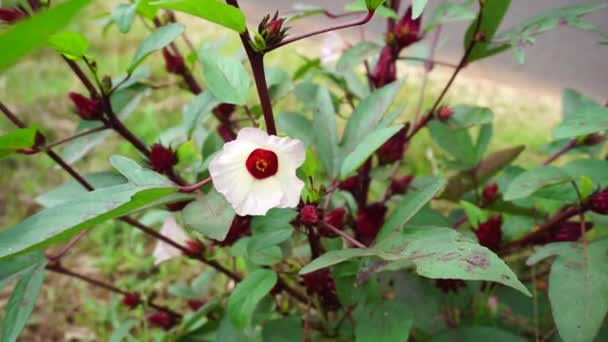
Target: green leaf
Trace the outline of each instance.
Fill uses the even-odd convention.
[[[452,3],[442,3],[435,8],[431,14],[429,19],[426,24],[424,31],[428,32],[438,26],[446,23],[458,21],[471,20],[475,19],[475,14],[468,5],[464,4]]]
[[[463,326],[456,328],[447,330],[437,335],[432,336],[432,341],[437,342],[469,341],[481,341],[504,342],[524,342],[528,340],[523,337],[515,335],[510,332],[495,327],[487,326]]]
[[[351,72],[354,68],[360,64],[366,59],[378,53],[381,48],[378,44],[368,41],[363,41],[354,45],[345,51],[341,56],[338,61],[336,65],[336,70],[341,73]]]
[[[351,248],[349,249],[345,249],[330,251],[313,260],[299,271],[300,276],[301,275],[307,274],[348,260],[359,257],[376,256],[383,253],[381,251],[371,248]]]
[[[191,197],[182,195],[173,195],[176,191],[174,184],[155,172],[142,168],[133,161],[125,157],[113,156],[110,161],[114,167],[130,181],[127,183],[100,189],[83,194],[59,205],[41,211],[18,224],[0,233],[0,259],[46,246],[64,240],[86,228],[113,218],[117,218],[149,206],[156,205]]]
[[[246,19],[243,13],[237,8],[220,1],[214,0],[164,0],[160,1],[151,2],[150,5],[160,8],[184,12],[223,26],[239,33],[246,32]]]
[[[282,230],[292,226],[291,225],[290,222],[298,216],[298,211],[290,208],[272,208],[266,215],[262,216],[257,216],[253,217],[251,225],[251,229],[254,234],[261,234],[267,232],[271,232],[277,230]]]
[[[128,69],[129,73],[133,72],[143,61],[147,56],[156,51],[160,50],[168,45],[181,35],[185,29],[184,25],[177,23],[173,23],[164,26],[157,29],[144,39],[137,49]]]
[[[393,126],[379,129],[366,136],[354,150],[345,157],[342,165],[340,174],[341,178],[345,178],[358,168],[379,148],[388,140],[404,127],[402,125]]]
[[[6,311],[2,325],[2,341],[11,342],[16,341],[19,335],[25,326],[34,308],[35,303],[39,295],[41,289],[45,274],[46,258],[27,270],[21,277],[14,289],[6,306]]]
[[[490,108],[465,105],[458,105],[453,107],[454,112],[447,122],[451,127],[461,129],[467,128],[471,127],[490,123],[493,121],[494,115]]]
[[[223,56],[220,55],[210,49],[203,49],[197,54],[202,64],[205,83],[215,98],[220,102],[242,105],[246,104],[249,90],[250,80],[249,74],[239,59],[233,57]]]
[[[48,39],[48,44],[60,53],[70,59],[75,60],[79,60],[86,54],[89,44],[88,40],[81,34],[76,32],[63,31],[65,32],[60,32],[53,35]]]
[[[340,154],[338,143],[336,120],[336,116],[329,91],[325,88],[319,87],[316,98],[316,104],[313,119],[312,126],[316,144],[316,152],[326,172],[332,179],[336,177],[338,173]]]
[[[442,179],[432,179],[429,183],[424,185],[419,191],[413,192],[409,192],[397,205],[395,209],[388,217],[385,223],[382,227],[377,236],[376,241],[381,241],[389,236],[393,233],[402,229],[413,216],[426,204],[431,201],[436,194],[446,185],[446,181]]]
[[[130,319],[125,321],[121,321],[120,325],[113,332],[109,339],[109,342],[121,342],[127,339],[127,337],[132,337],[130,332],[138,323],[138,321],[134,319]]]
[[[531,195],[538,190],[546,186],[564,183],[572,180],[572,177],[557,167],[549,166],[543,166],[529,170],[528,170],[518,176],[510,183],[503,196],[505,201],[511,201],[522,198],[525,198]]]
[[[255,264],[260,265],[272,265],[280,262],[283,258],[283,254],[281,249],[278,245],[283,242],[287,241],[292,235],[294,229],[290,226],[286,226],[279,230],[268,231],[260,234],[256,234],[247,242],[247,255],[249,260]]]
[[[198,126],[202,124],[216,106],[221,103],[209,92],[205,92],[198,95],[188,104],[184,108],[184,128],[188,136],[191,136],[193,132]]]
[[[136,16],[137,4],[127,3],[118,4],[112,11],[111,18],[116,24],[118,28],[121,33],[128,33],[131,29],[131,28]]]
[[[385,0],[365,0],[365,4],[368,10],[375,10],[385,2]]]
[[[460,169],[473,169],[477,164],[477,154],[470,134],[468,130],[460,129],[455,129],[444,123],[436,121],[431,121],[427,126],[434,142],[435,142],[445,151],[450,154],[457,163]]]
[[[568,119],[574,117],[579,110],[589,107],[602,107],[601,105],[591,98],[587,97],[573,89],[564,89],[562,95],[562,115],[563,119]]]
[[[290,137],[299,139],[303,142],[305,146],[312,146],[314,142],[314,133],[311,120],[300,114],[288,112],[289,113],[281,113],[277,118],[277,124],[280,130]]]
[[[227,308],[228,314],[233,324],[238,328],[242,330],[248,325],[252,318],[254,311],[258,304],[270,291],[276,284],[278,277],[272,270],[262,269],[254,271],[247,275],[244,280],[237,285],[228,300]]]
[[[69,180],[69,181],[60,186],[49,191],[35,198],[36,203],[48,208],[68,202],[89,191],[80,184],[80,183],[74,180]],[[104,188],[121,184],[127,183],[127,179],[119,173],[112,171],[103,171],[101,172],[95,172],[83,176],[84,179],[96,189]]]
[[[394,82],[374,92],[360,102],[355,109],[348,121],[342,139],[341,145],[343,149],[343,154],[348,154],[353,151],[360,142],[369,134],[375,130],[397,95],[401,86],[401,82]]]
[[[302,326],[303,326],[301,318],[295,315],[291,315],[283,318],[271,320],[264,323],[262,329],[262,341],[267,342],[283,342],[302,341],[303,331]]]
[[[359,11],[367,12],[369,7],[365,2],[369,0],[355,0],[354,2],[346,4],[345,7],[346,10],[350,11],[361,12]],[[399,17],[395,11],[383,5],[379,5],[379,6],[375,8],[375,14],[383,17],[388,18],[398,19]],[[385,0],[371,0],[371,2],[385,2]]]
[[[412,0],[412,19],[415,19],[419,17],[422,13],[427,4],[428,0]]]
[[[379,303],[359,305],[355,313],[355,319],[356,323],[355,330],[355,342],[384,342],[407,341],[413,322],[413,315],[409,306],[396,300],[383,300]]]
[[[489,1],[485,1],[482,11],[482,18],[480,30],[485,36],[485,42],[477,42],[470,54],[467,61],[468,63],[488,57],[504,51],[511,46],[508,44],[498,44],[492,43],[492,40],[510,6],[511,0],[493,0]],[[466,50],[474,38],[473,36],[477,22],[477,18],[470,25],[466,33],[464,43],[464,47]]]
[[[480,222],[484,222],[488,219],[488,215],[484,213],[482,209],[471,203],[463,200],[460,203],[464,210],[466,214],[467,218],[470,223],[472,227],[477,228]]]
[[[10,47],[10,49],[4,48],[0,56],[0,72],[4,71],[36,48],[43,46],[51,35],[65,27],[76,15],[81,10],[91,1],[89,0],[72,0],[58,4],[31,17],[18,22],[0,35],[0,46],[5,47]]]
[[[20,276],[24,273],[34,268],[38,265],[43,264],[47,259],[44,253],[37,251],[34,252],[20,255],[4,260],[0,261],[0,283],[10,282],[14,278]]]
[[[568,116],[564,120],[556,129],[553,136],[557,139],[570,138],[588,134],[600,132],[608,130],[608,108],[595,106],[587,106]]]
[[[532,265],[549,256],[558,255],[552,264],[549,279],[549,297],[551,304],[554,321],[563,340],[568,341],[593,341],[601,326],[608,311],[608,253],[608,240],[604,239],[589,244],[587,253],[581,243],[556,243],[547,245],[528,258],[527,264]]]
[[[35,144],[36,140],[36,136],[37,130],[34,128],[22,128],[20,129],[16,129],[4,135],[0,136],[0,159],[12,154],[16,152],[21,149],[27,149],[32,148]]]
[[[226,201],[225,197],[213,189],[207,194],[188,204],[182,212],[183,218],[186,225],[194,229],[208,237],[215,240],[223,241],[228,233],[235,214],[234,210],[230,204]]]

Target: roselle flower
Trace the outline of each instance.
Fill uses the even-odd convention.
[[[131,309],[133,309],[138,306],[141,302],[140,296],[137,294],[132,293],[128,293],[123,296],[122,301],[123,304]]]
[[[325,222],[339,230],[341,230],[344,228],[344,224],[346,211],[344,208],[337,208],[325,213],[323,219]],[[339,236],[329,229],[325,229],[321,226],[318,231],[320,236],[331,238]]]
[[[437,119],[440,121],[444,122],[448,120],[453,114],[454,112],[452,108],[445,106],[441,106],[437,111]]]
[[[382,50],[380,56],[376,65],[370,76],[376,88],[380,88],[397,80],[397,69],[396,65],[397,57],[393,49],[389,46],[385,46]]]
[[[484,246],[493,251],[497,251],[499,247],[502,240],[502,232],[501,228],[502,224],[502,216],[497,215],[490,217],[486,222],[480,223],[478,228],[475,232],[478,239],[480,245]]]
[[[604,215],[608,215],[608,188],[607,188],[593,194],[589,201],[589,206],[592,211],[596,213]]]
[[[267,47],[271,47],[275,46],[281,42],[284,38],[289,27],[283,27],[286,18],[278,17],[278,10],[271,19],[269,14],[264,17],[258,26],[258,31],[259,35],[263,38]]]
[[[183,57],[180,55],[171,53],[168,48],[163,48],[162,53],[165,63],[165,67],[168,72],[174,74],[183,74],[186,70],[186,68]]]
[[[229,120],[231,116],[234,112],[236,107],[234,104],[224,103],[222,103],[218,105],[213,109],[213,113],[222,119],[222,120],[229,121]],[[232,140],[235,138],[231,139]]]
[[[378,202],[369,205],[363,208],[360,208],[356,218],[356,228],[355,230],[359,241],[367,245],[368,245],[373,241],[383,225],[387,208],[382,202]]]
[[[151,325],[159,327],[165,330],[169,330],[177,323],[168,313],[160,311],[158,311],[151,314],[147,317],[147,320]]]
[[[224,195],[239,216],[254,215],[263,215],[273,208],[293,208],[297,207],[304,184],[296,175],[296,170],[303,164],[305,157],[305,151],[304,144],[297,139],[283,138],[268,134],[264,131],[256,128],[243,128],[238,134],[236,140],[226,143],[221,151],[216,154],[209,166],[209,170],[215,190]]]
[[[409,188],[411,184],[415,177],[415,176],[410,174],[402,177],[392,179],[390,186],[390,187],[392,194],[402,194],[406,192]]]
[[[398,23],[397,23],[393,32],[392,39],[399,50],[415,43],[423,38],[423,34],[421,30],[421,23],[422,15],[415,19],[412,18],[412,8],[413,7],[409,6],[403,16]]]
[[[590,146],[596,145],[601,143],[605,140],[605,136],[601,134],[596,134],[590,134],[585,137],[582,143],[585,145]]]
[[[458,293],[460,289],[466,287],[466,283],[463,280],[459,279],[436,279],[435,284],[436,287],[446,294],[451,292],[456,293]]]
[[[572,221],[559,222],[555,227],[551,227],[549,235],[547,242],[556,242],[573,241],[577,241],[581,236],[581,223]],[[590,230],[593,226],[593,222],[584,222],[583,225],[584,230],[586,231]]]
[[[76,109],[77,114],[84,120],[89,120],[89,121],[101,119],[103,112],[101,104],[97,99],[92,99],[78,93],[74,92],[70,92],[69,96],[74,105]]]
[[[484,188],[482,192],[482,195],[485,201],[489,203],[490,202],[491,202],[495,199],[498,194],[498,190],[499,190],[497,183],[492,183]]]
[[[319,219],[319,218],[316,206],[312,205],[309,204],[302,207],[300,211],[300,221],[305,224],[313,225],[317,223]]]
[[[231,226],[228,233],[226,237],[223,241],[216,241],[217,245],[222,246],[231,246],[242,237],[247,236],[251,234],[251,228],[250,230],[251,222],[251,216],[240,216],[236,215],[233,219]]]
[[[328,269],[322,269],[317,271],[306,274],[302,276],[304,285],[308,293],[317,295],[323,304],[323,306],[330,310],[334,310],[339,309],[340,305],[336,290],[335,282]]]
[[[379,163],[382,165],[390,164],[398,161],[402,159],[406,148],[408,127],[404,127],[388,140],[378,149],[377,154],[379,159]]]
[[[166,218],[159,233],[162,235],[167,237],[181,245],[185,245],[191,240],[185,231],[177,222],[174,217],[171,216]],[[154,264],[157,265],[173,258],[182,257],[183,255],[182,251],[167,243],[161,240],[158,240],[153,252]]]
[[[2,21],[8,24],[12,24],[23,18],[25,16],[24,13],[17,9],[7,8],[0,7],[0,21]]]
[[[338,184],[338,188],[345,191],[352,192],[357,191],[355,190],[359,187],[360,179],[359,175],[355,175],[345,179]]]
[[[179,162],[174,151],[170,148],[165,147],[158,143],[151,146],[149,161],[150,167],[155,171],[161,173],[168,171],[175,165]]]

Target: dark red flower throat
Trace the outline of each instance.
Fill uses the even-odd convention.
[[[251,152],[249,156],[246,161],[246,165],[247,169],[251,175],[257,179],[264,179],[272,176],[276,174],[278,170],[278,159],[276,154],[272,151],[258,148]]]

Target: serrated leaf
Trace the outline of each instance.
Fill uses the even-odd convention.
[[[37,203],[45,207],[53,207],[72,200],[77,197],[89,191],[80,184],[80,183],[74,180],[69,180],[69,181],[60,186],[40,195],[34,199]],[[119,173],[111,171],[104,171],[100,172],[96,172],[84,175],[83,178],[96,189],[108,187],[126,183],[127,179]]]
[[[128,69],[129,73],[133,72],[143,61],[148,56],[152,53],[161,49],[168,45],[181,35],[185,29],[184,25],[177,23],[173,23],[161,27],[152,32],[150,35],[143,40],[137,49]]]
[[[316,102],[312,125],[316,146],[316,151],[323,166],[328,175],[333,179],[338,175],[339,168],[340,152],[338,142],[335,114],[329,91],[325,88],[319,86],[316,98]]]
[[[81,34],[76,32],[65,31],[54,34],[50,37],[48,42],[50,46],[54,48],[58,52],[71,59],[76,60],[80,59],[86,54],[89,44],[88,40]]]
[[[564,183],[572,180],[572,177],[563,171],[556,167],[550,166],[543,166],[529,170],[528,170],[516,177],[509,185],[504,193],[503,198],[506,201],[511,201],[516,199],[525,198],[533,194],[533,193],[546,186]]]
[[[163,0],[151,2],[150,5],[160,8],[179,11],[193,15],[233,30],[239,33],[246,32],[246,19],[244,14],[237,8],[220,1],[214,0]]]
[[[340,176],[341,178],[345,178],[358,168],[379,148],[388,140],[403,128],[403,125],[398,125],[379,129],[367,135],[355,149],[345,157],[341,167]]]
[[[227,56],[221,56],[210,49],[203,49],[198,53],[198,57],[202,64],[205,83],[217,101],[225,103],[229,103],[237,105],[242,105],[246,104],[249,90],[250,80],[249,74],[239,59]]]
[[[272,270],[260,269],[254,271],[247,275],[244,280],[237,285],[228,299],[227,311],[232,323],[238,328],[242,330],[250,323],[255,309],[260,301],[265,297],[276,284],[278,277]]]
[[[595,106],[587,106],[564,118],[564,119],[556,129],[554,133],[555,140],[556,139],[570,138],[588,134],[600,132],[608,130],[608,108]]]
[[[186,225],[194,229],[208,237],[215,240],[223,241],[228,233],[235,214],[234,210],[224,196],[212,189],[209,193],[188,204],[184,209],[182,213]]]

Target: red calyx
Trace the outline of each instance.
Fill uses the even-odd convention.
[[[380,56],[376,65],[370,76],[376,88],[380,88],[397,80],[396,58],[391,47],[385,46],[381,52]]]
[[[497,183],[492,183],[484,188],[482,194],[482,195],[486,202],[490,202],[494,200],[498,194],[498,190],[499,190]]]
[[[501,228],[502,224],[502,217],[498,215],[490,217],[486,222],[480,223],[478,228],[475,232],[478,239],[480,245],[484,246],[493,251],[497,251],[499,247],[502,240],[502,232]]]
[[[165,330],[170,330],[176,323],[175,321],[168,313],[159,311],[151,314],[147,317],[148,322],[152,325],[159,327]]]
[[[236,135],[233,130],[230,124],[226,124],[222,123],[217,128],[217,132],[224,141],[227,142],[232,141],[236,139]]]
[[[316,224],[319,220],[319,217],[316,206],[312,205],[309,204],[302,207],[300,211],[300,219],[302,223],[312,225]]]
[[[70,92],[69,96],[75,107],[78,114],[83,120],[87,120],[91,121],[94,120],[98,120],[102,118],[102,109],[101,104],[98,100],[89,98],[80,94],[74,92]]]
[[[240,216],[236,215],[233,220],[230,228],[228,233],[226,237],[223,241],[217,241],[216,244],[222,246],[231,246],[237,241],[244,236],[250,235],[251,233],[250,227],[251,223],[251,216]]]
[[[344,225],[346,210],[343,208],[337,208],[325,213],[323,220],[332,226],[340,230],[344,229]],[[325,229],[321,226],[318,232],[320,236],[331,238],[339,236],[329,229]]]
[[[235,110],[236,106],[233,104],[225,103],[221,103],[213,109],[213,113],[218,116],[222,119],[225,120],[229,120],[231,116]]]
[[[283,26],[285,19],[278,16],[278,12],[275,12],[274,16],[270,19],[270,15],[266,15],[262,20],[258,26],[258,32],[263,38],[266,43],[266,47],[272,47],[280,43],[286,35],[288,28],[284,28]]]
[[[604,215],[608,215],[608,189],[604,189],[593,194],[589,201],[589,205],[591,210],[596,213]]]
[[[398,178],[392,180],[390,185],[391,191],[394,194],[402,194],[406,192],[409,188],[411,184],[415,177],[414,175],[408,175]]]
[[[406,11],[401,19],[395,27],[393,34],[395,47],[400,50],[422,39],[423,37],[421,30],[421,21],[422,15],[415,19],[412,18],[412,7],[410,6]]]
[[[379,159],[379,163],[382,165],[390,164],[398,161],[402,159],[406,148],[407,138],[407,129],[408,128],[404,127],[382,145],[379,149],[377,153]]]
[[[448,120],[453,114],[454,112],[452,108],[445,106],[443,106],[439,108],[437,112],[437,119],[440,121],[444,122]]]
[[[151,149],[149,158],[149,162],[152,169],[160,173],[163,173],[170,170],[172,167],[178,163],[178,159],[173,150],[162,145],[157,143],[151,146]]]
[[[25,16],[23,12],[22,12],[17,9],[8,8],[4,8],[0,7],[0,21],[3,21],[9,24],[12,24],[23,18]]]
[[[356,219],[356,232],[358,240],[367,245],[368,245],[374,240],[380,229],[383,225],[387,208],[382,202],[378,202],[369,205],[365,208],[359,209]]]
[[[457,293],[462,288],[466,287],[466,283],[463,280],[459,279],[436,279],[435,284],[436,287],[446,294],[450,292]]]
[[[583,144],[589,146],[591,146],[602,143],[605,139],[605,136],[601,134],[596,134],[590,134],[585,137],[583,141]]]
[[[342,190],[352,192],[356,191],[357,188],[360,182],[360,177],[357,175],[348,178],[342,181],[338,184],[338,188]]]
[[[205,303],[202,301],[194,299],[191,299],[187,301],[187,304],[190,309],[194,311],[198,311]]]
[[[561,222],[555,226],[551,228],[547,242],[556,242],[573,241],[577,241],[581,236],[581,222],[565,221],[567,222]],[[584,222],[583,225],[584,230],[586,231],[590,230],[593,226],[593,222]]]
[[[123,296],[122,301],[123,304],[131,309],[133,309],[139,305],[140,303],[141,305],[141,300],[139,295],[134,293],[128,293]]]
[[[331,310],[334,310],[340,307],[340,303],[336,291],[335,282],[328,269],[323,269],[306,274],[302,276],[304,285],[306,287],[308,294],[317,294],[323,303],[325,307]]]
[[[163,48],[162,53],[165,63],[165,67],[168,72],[174,74],[183,74],[186,70],[186,69],[183,57],[181,55],[173,54],[166,48]]]
[[[205,248],[205,247],[200,241],[194,240],[187,240],[185,244],[187,249],[188,249],[187,256],[196,256],[200,255],[204,252]]]

